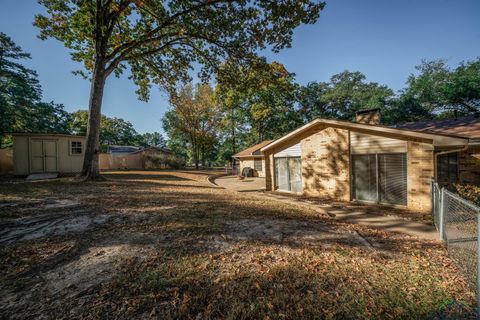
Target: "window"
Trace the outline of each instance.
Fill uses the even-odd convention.
[[[82,142],[78,141],[72,141],[71,144],[71,154],[74,155],[81,155],[82,153]]]
[[[262,160],[260,159],[255,159],[254,162],[254,168],[257,172],[261,172],[263,171],[262,164]]]
[[[452,153],[450,154],[446,154],[438,156],[437,163],[437,179],[439,183],[446,183],[444,184],[452,183],[456,183],[458,178],[458,153]]]

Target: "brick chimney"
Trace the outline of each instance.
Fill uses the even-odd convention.
[[[356,112],[356,117],[355,122],[357,123],[370,124],[375,125],[380,124],[380,108],[375,108],[377,109],[360,110]]]

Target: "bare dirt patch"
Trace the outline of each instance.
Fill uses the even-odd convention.
[[[254,318],[354,318],[363,319],[404,318],[447,318],[450,313],[445,306],[459,305],[452,318],[465,318],[471,315],[474,295],[447,255],[445,249],[437,243],[346,223],[338,224],[326,215],[306,207],[232,192],[211,186],[204,178],[210,173],[190,171],[132,172],[109,172],[106,181],[91,183],[73,183],[67,182],[0,184],[0,314],[6,318],[105,318],[128,319],[159,318],[163,319]]]

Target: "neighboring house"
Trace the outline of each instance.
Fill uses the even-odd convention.
[[[142,147],[134,146],[130,146],[112,145],[108,145],[107,148],[107,153],[110,154],[119,154],[121,155],[133,153],[138,151],[142,149]]]
[[[262,142],[248,148],[240,152],[233,155],[233,158],[239,161],[239,174],[241,174],[244,168],[252,168],[254,171],[254,175],[258,177],[265,177],[265,160],[263,155],[260,150],[267,145],[273,141],[271,140],[267,140]]]
[[[108,146],[108,153],[104,154],[100,154],[99,162],[100,170],[115,170],[122,169],[131,170],[138,169],[138,170],[158,167],[158,165],[152,161],[155,157],[167,157],[173,154],[171,151],[165,148],[157,147],[150,147],[144,148],[133,146]]]
[[[32,173],[56,172],[63,173],[77,173],[81,171],[83,163],[86,138],[82,136],[58,134],[30,133],[13,133],[13,154],[14,174],[19,176],[28,175]]]
[[[268,144],[261,148],[265,161],[266,189],[304,194],[346,201],[354,200],[403,206],[413,210],[429,211],[431,207],[430,181],[433,176],[441,183],[467,183],[480,184],[480,118],[475,116],[454,120],[425,122],[394,127],[379,126],[380,116],[379,109],[359,112],[355,123],[337,120],[317,119]]]

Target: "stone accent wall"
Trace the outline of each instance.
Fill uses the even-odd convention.
[[[463,152],[460,152],[458,156],[459,178],[459,183],[464,184],[472,184],[480,186],[480,147],[472,147]]]
[[[434,155],[432,145],[415,142],[408,142],[407,145],[407,194],[407,208],[412,210],[425,211],[431,211],[431,204],[430,181],[434,174]]]
[[[302,158],[303,192],[307,195],[346,201],[350,200],[350,169],[349,137],[348,130],[333,128],[325,128],[319,132],[303,139],[301,142]]]
[[[243,168],[248,167],[254,169],[254,158],[252,157],[250,158],[241,158],[239,165],[240,167],[240,174],[243,170]],[[266,161],[262,160],[262,171],[254,171],[254,175],[260,177],[265,177],[265,162]]]

